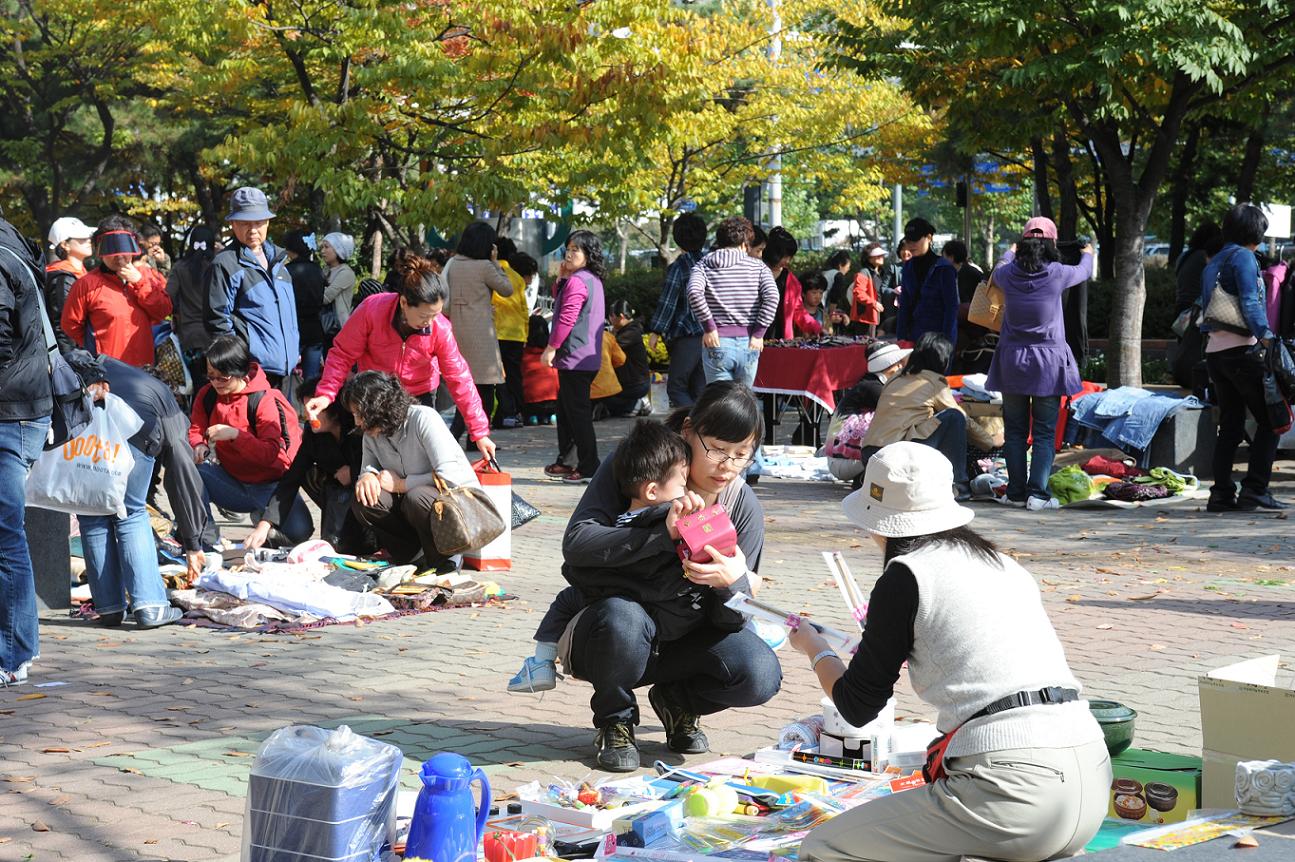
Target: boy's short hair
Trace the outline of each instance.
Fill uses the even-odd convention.
[[[613,476],[622,495],[630,499],[636,498],[642,487],[649,482],[664,482],[674,467],[689,462],[689,449],[681,437],[661,422],[649,419],[639,419],[617,449],[613,461]]]
[[[811,291],[816,290],[826,292],[828,288],[826,279],[820,271],[813,271],[802,274],[800,279],[802,284],[802,295]]]

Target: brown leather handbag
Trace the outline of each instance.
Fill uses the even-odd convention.
[[[437,551],[448,556],[483,547],[504,532],[505,522],[485,492],[480,487],[468,486],[452,487],[438,474],[434,474],[436,497],[430,517],[430,527]]]

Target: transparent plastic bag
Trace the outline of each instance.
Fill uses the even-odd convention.
[[[290,726],[276,731],[262,744],[252,765],[243,832],[242,862],[374,862],[395,834],[395,799],[402,754],[397,747],[355,734],[346,725],[331,731],[311,726]]]

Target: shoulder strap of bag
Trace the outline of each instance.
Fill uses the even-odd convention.
[[[26,274],[33,287],[36,297],[47,350],[51,355],[59,349],[45,305],[43,293],[32,274],[29,266],[10,249],[4,246],[0,246],[0,250],[4,251],[17,262],[21,271]]]
[[[255,438],[257,429],[257,408],[265,391],[254,391],[247,396],[247,408],[249,432]],[[218,398],[218,393],[209,385],[203,396],[203,406],[209,422]],[[287,431],[285,426],[283,433],[286,439]],[[283,413],[281,404],[279,406],[281,417]]]

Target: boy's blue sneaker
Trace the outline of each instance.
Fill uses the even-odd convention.
[[[513,693],[533,693],[555,689],[558,675],[555,662],[542,660],[530,655],[525,660],[520,670],[511,678],[506,690]]]

